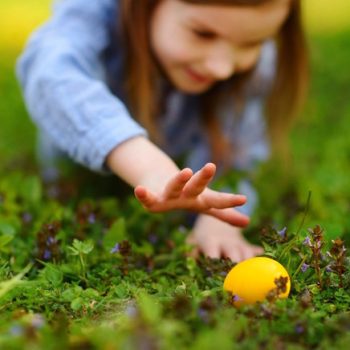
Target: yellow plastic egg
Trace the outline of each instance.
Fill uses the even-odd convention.
[[[275,279],[282,277],[288,277],[287,286],[286,291],[279,295],[280,298],[287,298],[290,291],[290,278],[288,273],[284,267],[278,262],[270,258],[264,257],[254,257],[243,261],[234,266],[227,275],[224,282],[224,290],[231,292],[234,297],[234,305],[237,306],[253,304],[258,301],[263,301],[270,291],[276,288]]]

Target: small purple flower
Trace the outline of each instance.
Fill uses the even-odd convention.
[[[311,243],[310,238],[308,235],[304,240],[302,244],[307,246],[311,247]]]
[[[51,258],[52,254],[50,250],[46,249],[45,250],[43,255],[43,259],[45,260],[49,260]]]
[[[19,336],[23,334],[24,333],[23,328],[21,325],[15,325],[11,327],[9,331],[11,335],[15,336]]]
[[[23,212],[22,219],[24,223],[30,223],[32,220],[33,219],[31,214],[27,212],[25,212],[24,214]]]
[[[282,228],[281,230],[277,231],[278,235],[282,238],[284,239],[286,236],[287,227]]]
[[[202,318],[206,316],[207,315],[207,311],[202,308],[199,308],[197,312],[199,316],[200,317]]]
[[[116,243],[115,245],[110,251],[111,254],[118,253],[120,249],[120,247],[119,243]]]
[[[42,315],[38,314],[34,314],[33,317],[32,321],[31,319],[31,324],[35,329],[39,329],[43,327],[45,323],[44,317]]]
[[[198,312],[198,315],[201,320],[205,323],[209,323],[210,318],[207,310],[202,309],[204,308],[199,308],[197,312]]]
[[[242,299],[241,297],[237,295],[233,295],[232,300],[234,302],[238,302],[243,301],[243,297]]]
[[[96,217],[94,213],[90,213],[88,216],[87,220],[89,224],[92,224],[96,222]]]
[[[332,266],[330,264],[325,267],[326,272],[333,272]]]
[[[297,334],[301,334],[305,332],[305,328],[300,324],[297,324],[295,327],[295,331]]]
[[[126,307],[125,313],[126,315],[132,318],[136,316],[137,314],[137,308],[135,306],[131,305],[130,305]]]
[[[310,266],[309,264],[303,263],[303,265],[301,266],[301,270],[304,274]]]
[[[50,236],[47,238],[47,244],[50,245],[57,243],[57,241],[54,237]]]
[[[152,244],[158,243],[157,242],[158,240],[158,236],[156,234],[152,233],[148,236],[149,243],[150,242]]]

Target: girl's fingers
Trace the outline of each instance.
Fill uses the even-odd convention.
[[[252,248],[254,256],[258,255],[262,255],[264,252],[264,251],[263,247],[258,246],[254,245],[253,244]]]
[[[228,258],[233,262],[235,262],[237,263],[245,259],[243,258],[240,250],[236,247],[232,248],[234,249],[230,249],[224,248],[223,251],[223,256],[227,257]]]
[[[223,254],[224,256],[229,258],[233,261],[235,262],[239,262],[253,257],[257,255],[261,255],[264,251],[263,248],[255,245],[250,244],[246,242],[245,244],[237,244],[237,242],[233,242],[231,245],[227,245],[223,246]]]
[[[204,212],[207,214],[215,217],[225,222],[234,226],[243,227],[247,226],[248,225],[250,220],[249,217],[241,213],[236,210],[231,208],[221,209],[212,208]]]
[[[220,251],[219,246],[218,246],[212,243],[214,242],[207,242],[201,246],[200,249],[200,250],[204,255],[213,259],[219,259],[220,257]]]
[[[249,246],[240,247],[241,260],[240,261],[248,259],[253,257],[257,255],[259,255],[263,253],[263,251],[262,247],[260,247],[253,245],[247,245]]]
[[[214,191],[209,189],[206,193],[206,195],[203,199],[204,203],[209,207],[219,209],[231,208],[245,204],[247,199],[246,196],[242,195],[226,193],[222,193]]]
[[[194,174],[190,180],[188,181],[183,190],[184,194],[188,197],[193,197],[197,196],[201,193],[202,193],[214,176],[216,171],[216,166],[212,163],[207,163],[204,167]]]
[[[187,182],[190,180],[193,174],[192,170],[188,168],[186,168],[182,170],[169,181],[165,188],[164,193],[164,198],[167,199],[171,199],[178,198]]]
[[[253,249],[252,250],[252,246],[248,246],[244,247],[240,247],[241,259],[241,261],[244,260],[254,257],[256,255]]]
[[[141,203],[144,207],[149,208],[154,204],[156,203],[157,199],[157,197],[151,192],[144,187],[142,186],[138,186],[134,189],[134,193],[136,197]]]

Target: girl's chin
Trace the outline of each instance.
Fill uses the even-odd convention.
[[[189,94],[199,94],[204,93],[210,89],[211,88],[213,84],[205,83],[207,84],[202,83],[202,84],[197,83],[193,83],[186,81],[179,81],[175,82],[172,83],[175,87],[175,88],[184,93]]]
[[[164,72],[164,75],[169,82],[174,88],[183,93],[188,94],[199,94],[204,93],[207,91],[213,86],[215,82],[208,80],[204,81],[200,81],[187,72],[186,69],[180,69],[175,72],[169,73],[171,72]]]

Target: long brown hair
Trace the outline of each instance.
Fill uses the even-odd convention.
[[[150,20],[154,9],[162,0],[120,0],[120,14],[121,36],[125,50],[125,90],[130,110],[138,121],[149,131],[150,135],[156,142],[160,140],[156,126],[156,118],[161,104],[157,82],[159,81],[160,73],[150,48],[149,35]],[[291,6],[289,14],[275,40],[277,48],[277,59],[276,76],[266,106],[266,112],[268,124],[268,130],[276,149],[281,150],[286,143],[286,135],[305,99],[308,83],[308,58],[306,41],[302,25],[300,0],[291,0]],[[207,127],[214,160],[223,160],[228,147],[223,138],[215,115],[216,109],[222,97],[216,88],[206,94],[203,112],[203,119]],[[256,6],[272,0],[180,0],[195,4],[242,6]],[[238,96],[245,81],[249,80],[250,73],[232,78],[234,98]]]

